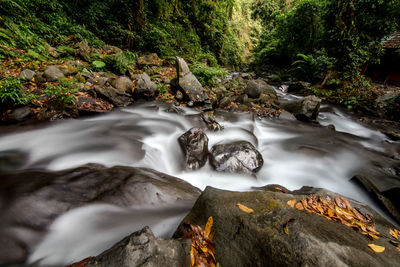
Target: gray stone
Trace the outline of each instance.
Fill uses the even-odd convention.
[[[56,48],[49,46],[45,48],[47,49],[46,50],[51,56],[56,58],[59,57],[59,53],[57,52]]]
[[[79,56],[86,61],[90,62],[91,60],[90,56],[91,50],[91,48],[89,46],[87,41],[83,41],[79,43],[78,44],[78,48],[76,52],[78,56]]]
[[[193,170],[198,169],[204,166],[207,161],[208,157],[208,138],[202,129],[198,128],[193,128],[188,131],[180,136],[178,139],[178,141],[183,152],[185,157],[185,164],[187,169]]]
[[[52,65],[48,67],[47,68],[44,72],[44,76],[46,80],[52,82],[52,81],[56,81],[61,78],[65,77],[65,75],[63,73],[57,66]]]
[[[386,248],[384,253],[376,253],[367,247],[372,241],[352,228],[325,218],[316,214],[298,210],[287,205],[287,201],[293,199],[300,200],[311,194],[318,195],[323,197],[330,196],[332,200],[338,195],[331,192],[307,187],[297,191],[283,193],[276,190],[276,185],[272,185],[253,192],[233,192],[215,189],[210,187],[206,188],[187,217],[183,220],[174,237],[179,238],[186,232],[183,226],[183,222],[189,222],[203,227],[209,216],[213,217],[213,225],[216,260],[223,266],[376,266],[398,266],[400,261],[400,254],[393,245],[389,244],[388,232],[393,226],[370,208],[350,199],[351,205],[363,214],[367,213],[371,215],[378,231],[384,236],[372,242]],[[254,210],[251,214],[244,212],[237,207],[238,202]],[[285,234],[284,229],[286,223],[291,217],[295,220],[288,224],[289,234]]]
[[[69,76],[77,74],[79,72],[77,68],[71,65],[67,64],[62,64],[57,66],[60,70],[65,76]]]
[[[133,83],[129,78],[125,76],[122,76],[111,80],[110,83],[113,87],[121,91],[132,94],[133,84]]]
[[[246,173],[251,174],[256,172],[262,168],[263,164],[263,160],[262,156],[256,149],[252,144],[246,141],[237,141],[237,142],[225,144],[218,144],[213,146],[210,155],[210,163],[216,171],[238,173]]]
[[[113,87],[100,86],[96,85],[95,87],[94,85],[95,92],[101,97],[117,106],[121,107],[125,107],[132,104],[133,103],[133,99],[131,95],[121,90],[117,89]]]
[[[281,107],[286,110],[293,114],[298,120],[308,121],[311,120],[316,120],[318,116],[320,109],[321,99],[315,96],[308,96],[303,98],[291,101],[281,102]]]
[[[24,70],[20,73],[19,78],[26,79],[24,80],[32,81],[32,80],[34,77],[36,73],[36,72],[33,71],[29,69],[26,69]]]
[[[252,80],[247,83],[247,88],[246,86],[245,92],[249,97],[254,98],[258,98],[262,93],[274,95],[276,96],[276,92],[273,87],[269,85],[264,81],[260,79],[256,79],[258,80]]]
[[[111,54],[115,54],[122,53],[123,51],[123,50],[115,46],[107,45],[106,45],[102,47],[103,51],[107,54],[109,55]]]
[[[141,74],[135,74],[130,77],[137,82],[135,84],[135,89],[133,93],[134,100],[135,99],[141,99],[150,100],[154,99],[157,94],[158,94],[158,90],[156,85],[155,83],[151,81],[150,77],[145,73]]]
[[[25,120],[32,116],[33,114],[31,110],[28,106],[23,107],[13,110],[10,114],[7,115],[7,120],[20,122]]]
[[[189,68],[186,62],[182,58],[176,57],[177,81],[177,89],[181,91],[182,93],[188,100],[193,102],[193,104],[204,104],[209,98],[201,84],[197,79],[193,73],[191,73]]]
[[[119,242],[111,248],[98,256],[91,259],[86,266],[89,267],[102,267],[117,266],[121,267],[144,266],[150,267],[151,266],[188,266],[188,254],[190,250],[190,243],[185,242],[185,240],[164,240],[155,237],[149,227],[146,227],[141,230],[130,235]]]

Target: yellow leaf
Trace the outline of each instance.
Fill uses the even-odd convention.
[[[390,229],[389,234],[390,232],[390,235],[396,239],[398,239],[398,237],[400,233],[400,231],[396,229]]]
[[[299,211],[304,210],[304,208],[301,202],[300,202],[295,205],[296,209],[301,210]]]
[[[287,205],[288,205],[292,208],[294,208],[295,205],[297,201],[298,200],[295,199],[287,201]]]
[[[210,216],[207,221],[205,228],[205,236],[209,237],[208,236],[210,235],[212,226],[213,224],[213,220],[212,216]]]
[[[375,252],[380,253],[384,251],[385,249],[385,247],[376,245],[374,244],[368,244],[369,247]]]
[[[246,206],[239,203],[237,203],[236,206],[243,211],[247,213],[251,213],[255,211],[254,210]]]
[[[293,218],[291,218],[287,220],[284,224],[284,231],[288,236],[289,234],[289,229],[288,227],[289,223],[294,221],[295,219]]]

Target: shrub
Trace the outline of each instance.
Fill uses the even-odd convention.
[[[168,92],[168,88],[165,84],[161,83],[157,83],[156,86],[157,84],[157,88],[160,96],[161,95],[162,95]]]
[[[124,52],[112,55],[109,55],[105,56],[103,60],[106,65],[107,69],[113,72],[116,72],[120,74],[124,75],[130,70],[132,70],[132,66],[134,66],[138,57],[137,54],[129,51],[124,51]]]
[[[16,105],[25,105],[35,98],[33,94],[26,90],[22,89],[23,84],[23,80],[19,78],[15,78],[10,76],[11,77],[6,77],[0,80],[0,102],[8,108],[10,108]]]
[[[202,64],[197,63],[197,64],[192,65],[191,70],[192,72],[197,78],[203,86],[212,86],[216,85],[216,82],[217,78],[222,77],[227,74],[227,72],[217,67],[209,67]]]
[[[57,85],[46,85],[46,90],[45,88],[44,93],[49,96],[50,96],[49,102],[55,109],[59,110],[63,110],[70,107],[75,105],[75,98],[73,94],[71,94],[75,91],[74,88],[71,88],[73,83],[67,81],[68,79],[63,80],[59,80],[61,86]]]

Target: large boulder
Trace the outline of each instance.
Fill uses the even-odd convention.
[[[94,89],[97,95],[112,103],[117,106],[121,107],[125,107],[132,104],[133,103],[133,99],[131,95],[122,90],[117,89],[113,87],[108,86],[96,86],[98,85],[94,86]]]
[[[252,144],[246,141],[237,141],[237,142],[225,144],[218,144],[213,146],[210,155],[210,164],[218,171],[224,172],[241,173],[246,173],[251,174],[256,172],[262,168],[263,164],[263,160],[262,156],[256,149]]]
[[[135,84],[135,88],[133,94],[134,99],[136,100],[138,99],[153,100],[158,93],[157,85],[153,82],[151,80],[147,73],[143,73],[141,74],[135,74],[131,76],[132,79],[136,81]]]
[[[142,207],[167,209],[168,206],[173,206],[180,201],[184,201],[186,206],[181,208],[181,212],[188,211],[201,191],[182,180],[149,169],[125,167],[118,167],[107,168],[100,165],[91,164],[82,167],[54,172],[40,171],[25,171],[13,173],[1,173],[2,183],[0,190],[0,200],[7,200],[7,205],[0,205],[0,243],[2,248],[0,252],[0,265],[9,265],[16,262],[23,262],[32,250],[44,236],[50,225],[61,215],[73,209],[96,203],[111,204],[119,207],[134,208]],[[101,227],[100,218],[97,227]]]
[[[52,65],[48,67],[47,67],[43,75],[46,80],[50,82],[52,82],[56,81],[61,78],[65,77],[65,75],[63,73],[57,66]]]
[[[393,245],[389,243],[389,229],[394,227],[373,210],[353,200],[349,200],[350,204],[361,213],[371,215],[378,231],[384,236],[372,241],[364,235],[350,227],[304,210],[300,211],[287,205],[287,201],[294,199],[298,201],[312,194],[324,197],[329,196],[333,200],[337,195],[329,191],[307,188],[292,192],[280,187],[285,193],[276,190],[276,186],[271,186],[260,191],[250,192],[231,192],[207,187],[199,198],[191,211],[183,221],[203,227],[209,216],[213,217],[213,225],[216,260],[223,266],[365,266],[398,266],[400,261],[400,254]],[[367,246],[371,243],[385,247],[385,251],[381,253],[376,253]],[[175,234],[175,238],[182,237],[185,232],[182,222]],[[243,211],[236,206],[241,203],[254,211],[249,213]]]
[[[281,102],[281,107],[287,111],[291,113],[299,120],[308,121],[317,119],[320,109],[321,99],[315,96],[308,96],[303,98],[295,100],[283,102]]]
[[[256,98],[260,97],[261,94],[268,94],[273,95],[276,97],[277,96],[276,92],[273,87],[269,85],[264,81],[260,79],[256,79],[258,80],[252,80],[247,83],[247,88],[246,86],[245,92],[248,96],[252,98]]]
[[[190,250],[190,244],[184,240],[164,240],[155,237],[149,227],[146,227],[141,230],[130,235],[113,246],[113,247],[96,257],[91,258],[85,266],[88,267],[102,267],[117,266],[121,267],[142,266],[189,266],[188,253]]]
[[[210,102],[209,98],[201,84],[190,70],[187,64],[182,57],[176,57],[176,61],[177,79],[173,82],[177,89],[181,91],[185,98],[192,102],[196,105],[209,104]]]
[[[204,166],[207,161],[208,155],[208,138],[202,129],[198,128],[193,128],[181,135],[178,139],[181,148],[185,156],[185,160],[186,168],[193,170],[198,169]]]

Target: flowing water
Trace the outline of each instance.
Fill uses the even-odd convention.
[[[198,171],[185,171],[183,164],[183,155],[176,139],[189,129],[198,125],[197,111],[185,109],[185,114],[181,115],[165,112],[166,107],[149,104],[126,108],[101,116],[57,122],[32,130],[0,136],[0,155],[13,155],[23,159],[6,166],[8,170],[40,168],[51,170],[60,170],[79,166],[88,163],[98,163],[108,166],[118,165],[150,168],[182,179],[202,190],[207,186],[228,190],[243,191],[269,184],[279,184],[291,190],[298,189],[305,185],[325,188],[360,201],[378,209],[376,205],[365,192],[348,180],[358,171],[370,163],[366,153],[383,153],[389,145],[385,136],[378,132],[364,127],[340,109],[324,105],[318,119],[321,125],[334,125],[336,130],[292,120],[276,119],[256,119],[248,114],[236,114],[224,112],[215,113],[218,121],[225,129],[219,132],[206,132],[209,138],[209,149],[215,144],[224,141],[246,140],[254,144],[263,156],[264,164],[262,168],[256,175],[230,174],[214,172],[208,164]],[[83,207],[71,211],[57,219],[50,228],[48,234],[31,255],[30,262],[45,258],[42,263],[53,264],[62,264],[97,254],[123,237],[146,225],[150,225],[158,236],[168,237],[191,207],[163,207],[156,209],[147,209],[143,207],[122,208],[110,205],[100,204]]]

